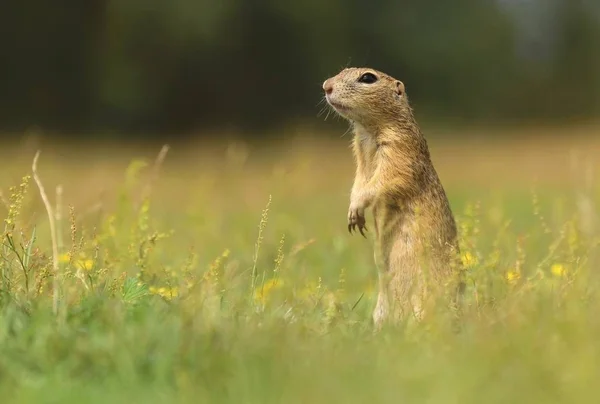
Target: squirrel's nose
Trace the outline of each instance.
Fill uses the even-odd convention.
[[[322,86],[322,87],[326,94],[331,94],[331,93],[333,90],[333,85],[329,79],[325,81],[324,82]]]

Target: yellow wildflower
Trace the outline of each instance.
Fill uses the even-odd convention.
[[[59,255],[58,261],[61,263],[66,264],[73,262],[76,268],[81,269],[88,271],[92,269],[94,265],[94,260],[87,258],[85,253],[80,252],[77,259],[73,261],[73,257],[71,253],[72,252],[69,252]]]
[[[471,267],[477,264],[478,261],[477,258],[468,251],[461,255],[461,260],[464,266],[467,267]]]
[[[176,287],[172,287],[170,288],[166,288],[161,296],[167,300],[170,300],[178,296],[178,290]]]
[[[561,263],[556,263],[551,266],[551,272],[554,276],[561,277],[565,276],[567,271],[564,265],[560,264]]]
[[[168,287],[160,287],[150,286],[148,290],[149,290],[150,294],[158,295],[167,300],[170,300],[178,296],[178,288],[174,287],[166,288]]]
[[[67,263],[69,262],[71,257],[70,258],[70,253],[66,252],[68,253],[66,253],[59,255],[58,261],[61,263]]]
[[[93,268],[94,262],[92,259],[81,259],[76,261],[76,267],[89,271]]]
[[[515,283],[519,278],[520,280],[520,273],[514,270],[509,270],[506,274],[506,280],[510,283]]]
[[[272,278],[264,282],[264,284],[256,288],[254,295],[255,301],[259,302],[264,305],[267,301],[269,297],[273,290],[280,288],[283,284],[283,280],[276,278]]]

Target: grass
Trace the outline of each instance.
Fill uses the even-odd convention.
[[[48,216],[31,173],[32,149],[4,150],[0,213],[5,218],[0,263],[0,391],[4,402],[98,402],[365,403],[418,403],[595,402],[600,366],[598,278],[599,247],[597,182],[586,183],[586,174],[597,172],[599,161],[571,157],[569,148],[578,148],[593,156],[598,144],[589,140],[549,141],[544,149],[517,136],[492,146],[465,141],[461,148],[443,141],[431,141],[432,152],[459,224],[463,257],[468,270],[465,322],[459,332],[452,331],[449,313],[441,310],[420,323],[409,321],[374,335],[370,321],[377,290],[370,242],[347,233],[345,217],[353,169],[346,141],[291,140],[278,146],[253,148],[240,143],[194,147],[173,146],[162,163],[153,163],[158,150],[101,148],[44,147],[37,170],[56,215],[58,272],[54,272]],[[53,312],[54,279],[60,299]]]

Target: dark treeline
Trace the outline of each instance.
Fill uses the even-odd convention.
[[[0,78],[0,132],[20,132],[34,125],[45,130],[66,133],[179,133],[206,128],[230,127],[252,132],[306,119],[320,120],[321,81],[348,65],[371,65],[404,80],[410,96],[423,115],[477,121],[559,120],[592,118],[600,113],[600,11],[594,1],[576,0],[534,1],[528,8],[508,0],[376,0],[370,2],[343,0],[283,2],[279,0],[65,0],[57,2],[22,0],[0,4]]]

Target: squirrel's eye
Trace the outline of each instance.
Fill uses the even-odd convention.
[[[370,73],[365,73],[358,78],[358,82],[369,84],[373,83],[377,81],[377,77],[374,74]]]

